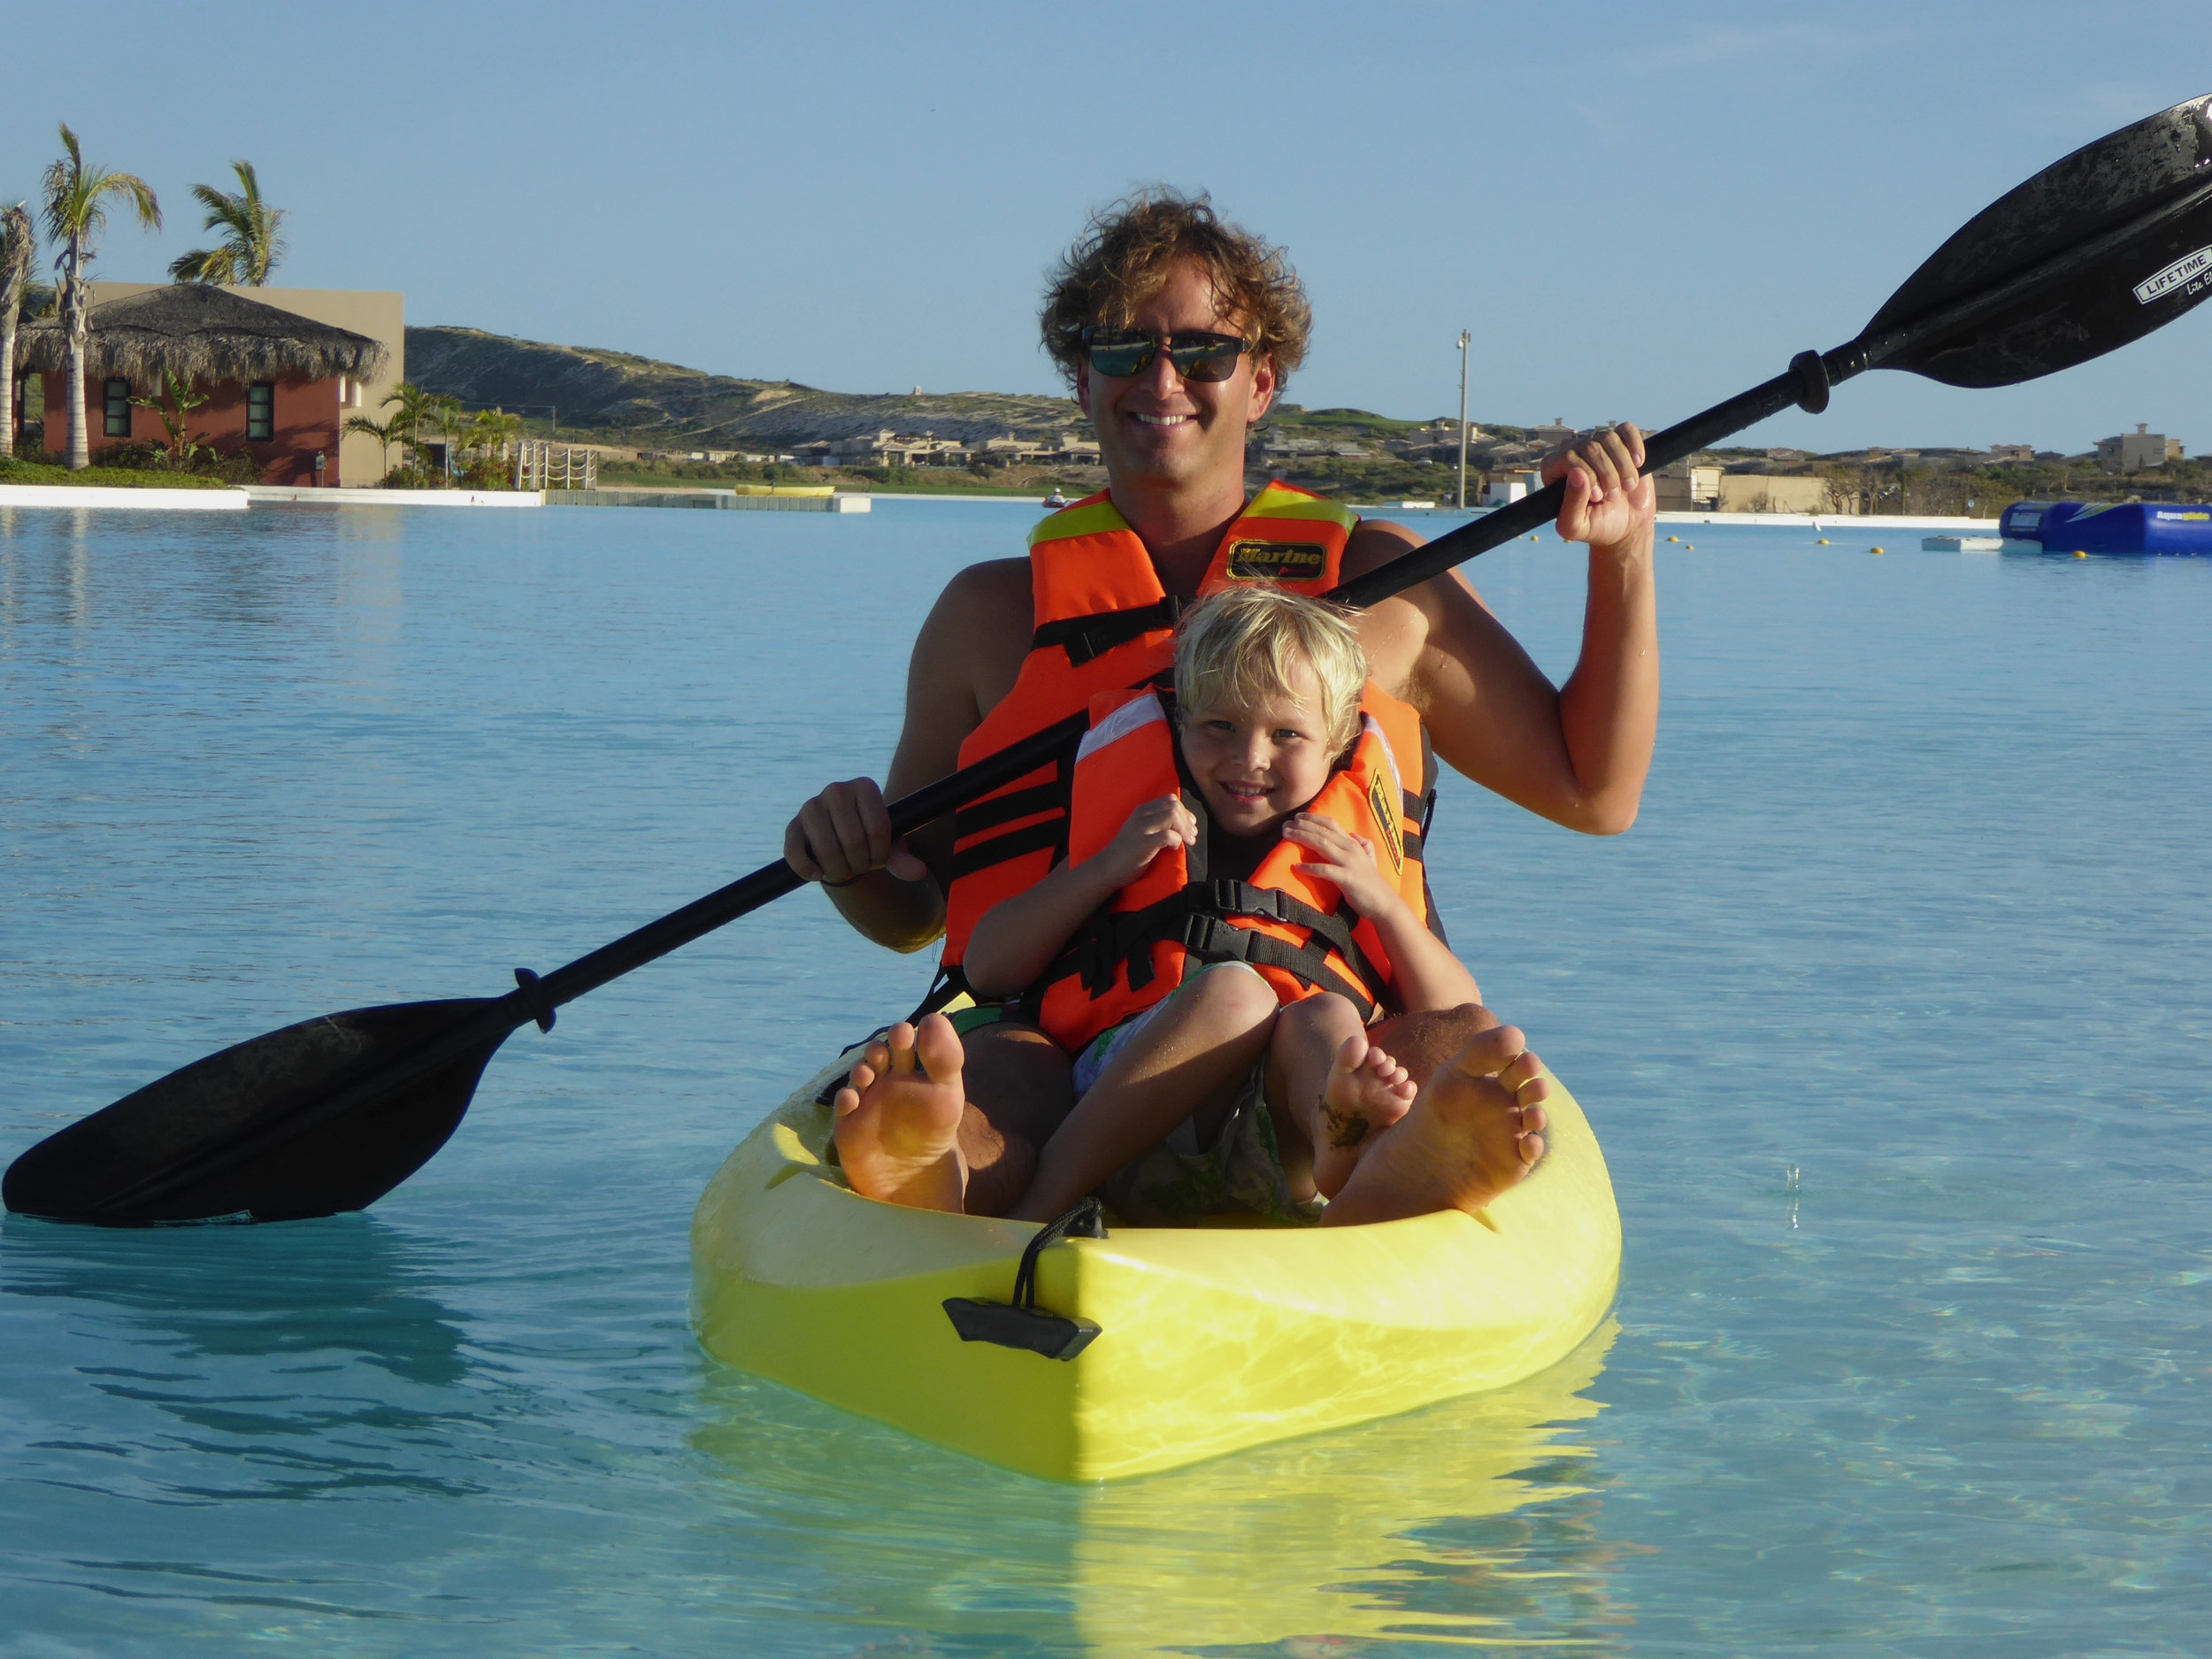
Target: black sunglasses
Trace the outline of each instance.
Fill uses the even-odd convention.
[[[1139,330],[1095,327],[1083,328],[1079,336],[1094,372],[1113,378],[1133,378],[1144,373],[1164,345],[1173,369],[1185,380],[1203,383],[1225,382],[1234,373],[1239,357],[1253,349],[1253,343],[1237,336],[1204,332],[1184,332],[1154,335]]]

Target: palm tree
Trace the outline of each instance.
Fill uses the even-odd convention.
[[[193,186],[193,196],[208,211],[203,229],[227,231],[224,242],[213,250],[194,250],[174,260],[168,270],[176,280],[222,285],[265,286],[287,249],[279,229],[286,211],[268,206],[260,195],[254,167],[244,160],[234,160],[232,165],[242,188],[236,192],[225,192],[205,184]]]
[[[411,465],[419,467],[422,425],[435,419],[441,396],[409,381],[400,381],[380,407],[395,411],[390,423],[408,450]]]
[[[16,379],[14,365],[18,326],[36,262],[37,228],[25,204],[19,203],[0,211],[0,457],[13,455]]]
[[[380,477],[389,473],[388,453],[391,444],[402,439],[402,419],[397,415],[380,424],[363,415],[351,416],[344,424],[343,431],[368,435],[380,442]]]
[[[110,196],[128,197],[142,227],[157,231],[163,222],[155,192],[136,175],[85,165],[78,139],[65,122],[58,128],[66,156],[50,164],[42,180],[48,235],[64,249],[56,264],[61,274],[60,310],[68,343],[65,375],[68,419],[67,466],[79,471],[90,465],[84,388],[90,282],[85,273],[96,255],[97,240],[105,228],[105,199]]]
[[[521,432],[523,423],[520,417],[500,411],[480,411],[470,422],[471,443],[479,452],[503,461],[506,458],[509,442]]]
[[[462,402],[457,396],[434,393],[425,411],[445,445],[446,473],[449,477],[453,471],[453,457],[464,424]]]

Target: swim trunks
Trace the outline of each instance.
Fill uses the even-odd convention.
[[[1161,1142],[1132,1160],[1099,1186],[1098,1193],[1128,1225],[1179,1225],[1213,1217],[1251,1216],[1279,1225],[1313,1225],[1326,1201],[1294,1198],[1283,1167],[1265,1093],[1266,1058],[1263,1054],[1235,1090],[1218,1130],[1202,1146],[1194,1116],[1185,1118]],[[1172,996],[1100,1035],[1077,1058],[1072,1079],[1079,1100],[1094,1084],[1113,1051],[1172,1002]],[[1202,969],[1253,971],[1241,963],[1227,963]],[[1176,995],[1201,977],[1194,974]]]

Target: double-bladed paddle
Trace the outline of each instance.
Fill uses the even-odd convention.
[[[388,1005],[332,1014],[254,1039],[188,1065],[45,1139],[18,1157],[0,1186],[8,1210],[60,1220],[127,1226],[228,1217],[295,1219],[364,1208],[414,1172],[453,1133],[490,1057],[517,1028],[534,1020],[549,1031],[557,1008],[803,885],[780,860],[541,978],[518,970],[518,988],[503,996]],[[1681,459],[1793,404],[1819,413],[1835,384],[1870,368],[1901,369],[1962,388],[2013,385],[2092,359],[2164,326],[2212,292],[2212,97],[2198,97],[2116,132],[2047,168],[1977,215],[1918,269],[1853,340],[1826,353],[1801,352],[1785,373],[1647,439],[1647,472]],[[1556,518],[1564,487],[1555,483],[1342,585],[1333,596],[1363,606],[1402,591]],[[1077,716],[892,803],[891,826],[902,836],[1032,772],[1064,750],[1082,726]]]

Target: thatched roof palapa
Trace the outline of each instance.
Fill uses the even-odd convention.
[[[266,381],[289,378],[373,380],[384,366],[385,346],[371,337],[307,319],[213,285],[180,284],[96,304],[88,312],[87,373],[122,378],[150,387],[167,371],[209,383]],[[68,341],[58,317],[25,324],[18,337],[17,372],[65,371]]]

